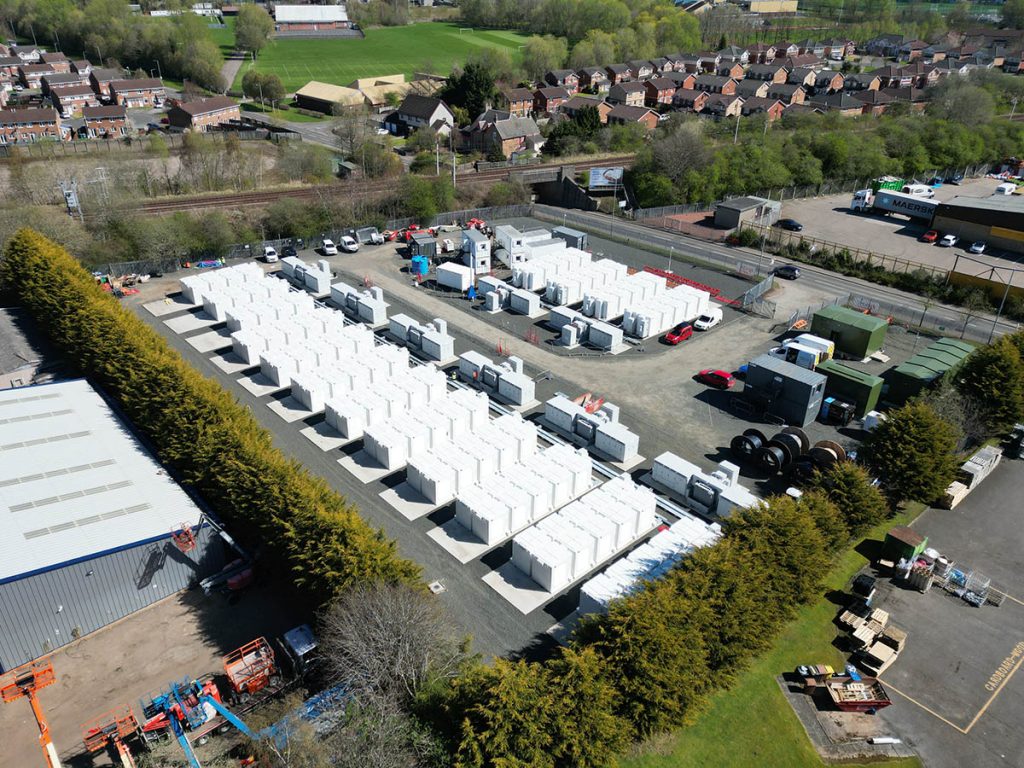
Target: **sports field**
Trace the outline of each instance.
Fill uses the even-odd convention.
[[[240,89],[240,79],[248,67],[255,66],[259,71],[279,74],[288,93],[293,92],[312,79],[344,86],[359,78],[403,73],[408,77],[419,70],[447,76],[454,64],[463,62],[469,53],[484,47],[505,47],[516,58],[525,37],[515,32],[505,31],[461,30],[458,24],[432,22],[399,27],[369,29],[364,39],[287,38],[272,41],[260,54],[256,62],[242,67],[234,85]]]

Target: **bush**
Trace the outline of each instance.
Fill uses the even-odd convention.
[[[374,581],[418,583],[419,566],[398,556],[395,545],[379,530],[368,527],[351,504],[274,448],[270,434],[218,384],[199,375],[153,330],[98,288],[93,278],[62,248],[31,230],[20,230],[8,244],[0,271],[0,283],[13,292],[71,364],[114,399],[136,427],[152,442],[161,461],[185,484],[194,488],[241,541],[264,549],[269,564],[286,570],[314,604],[322,603],[355,582]]]

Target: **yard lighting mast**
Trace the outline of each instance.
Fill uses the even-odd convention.
[[[39,690],[56,682],[52,662],[35,661],[13,670],[0,688],[0,696],[5,704],[21,698],[28,698],[39,729],[39,741],[44,753],[48,768],[62,768],[56,749],[50,736],[50,730],[44,713],[36,695]]]

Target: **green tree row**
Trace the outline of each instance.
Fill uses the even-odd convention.
[[[322,604],[352,584],[369,581],[417,583],[420,573],[418,565],[401,558],[394,543],[362,520],[354,506],[273,447],[270,434],[219,385],[190,368],[156,332],[98,288],[92,276],[62,248],[31,230],[20,230],[8,244],[0,273],[0,285],[14,294],[69,362],[117,402],[131,421],[156,447],[160,460],[200,494],[240,540],[263,551],[268,564],[288,574],[315,606]]]

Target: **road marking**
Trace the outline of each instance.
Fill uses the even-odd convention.
[[[1024,642],[1019,642],[1012,651],[1011,655],[1003,663],[1016,658],[1015,662],[1009,672],[1005,673],[1000,682],[991,695],[979,711],[967,726],[963,733],[969,732],[997,697],[1005,686],[1024,663]],[[993,678],[997,677],[1004,666],[1001,665],[993,676]],[[988,683],[985,688],[988,689]]]
[[[924,704],[898,689],[889,682],[878,678],[885,684],[886,688],[893,691],[925,711],[956,730],[962,734],[966,734],[967,731],[936,712]]]

